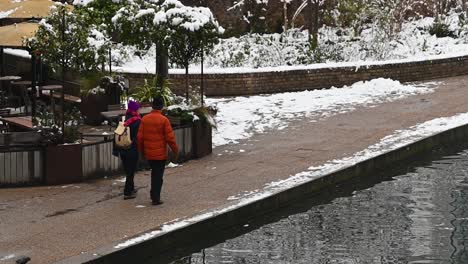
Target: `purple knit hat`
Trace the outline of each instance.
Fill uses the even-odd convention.
[[[128,103],[128,110],[133,111],[138,111],[139,107],[140,109],[140,104],[136,101],[129,100]]]

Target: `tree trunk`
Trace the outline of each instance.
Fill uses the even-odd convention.
[[[186,100],[188,105],[189,103],[189,67],[187,63],[185,66],[185,78],[186,86],[185,90],[186,94]]]
[[[201,105],[203,108],[204,102],[204,68],[204,49],[203,44],[202,42],[201,51],[201,80],[200,87]]]
[[[36,57],[32,51],[31,53],[31,64],[32,62],[31,69],[32,73],[31,84],[31,110],[32,122],[34,126],[37,125],[36,114],[36,102],[37,90],[36,86],[37,80],[36,81],[37,73],[37,62]],[[28,107],[29,106],[26,106],[26,112]]]
[[[309,23],[309,40],[311,44],[311,49],[314,50],[317,48],[318,44],[318,40],[319,20],[319,0],[310,0],[311,2],[309,6],[309,16],[310,14]]]
[[[284,24],[283,29],[285,33],[288,29],[288,17],[287,13],[288,9],[286,1],[285,3],[284,1],[283,6]]]
[[[1,66],[0,71],[0,76],[5,76],[4,63],[4,48],[2,47],[0,47],[0,68]]]
[[[161,88],[164,81],[164,80],[168,78],[168,62],[167,51],[165,47],[160,43],[158,42],[156,45],[156,74],[159,78],[158,77],[159,82],[157,85]]]

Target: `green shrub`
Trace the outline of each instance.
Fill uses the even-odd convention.
[[[149,82],[146,78],[142,86],[135,88],[135,89],[131,96],[136,100],[140,102],[152,102],[152,99],[156,96],[161,96],[163,99],[166,106],[172,105],[174,99],[174,95],[169,87],[169,83],[167,80],[163,80],[157,79],[160,77],[156,77],[150,80]],[[161,83],[162,81],[162,87],[156,87],[157,83]]]
[[[434,21],[434,22],[429,29],[429,33],[432,35],[434,35],[440,38],[445,37],[456,37],[455,33],[451,30],[450,29],[448,24],[443,21],[438,20]]]

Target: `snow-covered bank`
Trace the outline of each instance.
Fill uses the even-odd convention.
[[[286,128],[289,122],[295,119],[306,118],[311,122],[340,113],[350,112],[357,107],[364,106],[371,107],[379,103],[388,102],[414,95],[434,92],[430,82],[423,85],[404,85],[397,81],[386,79],[376,79],[371,81],[361,82],[341,88],[275,94],[271,95],[228,98],[230,99],[207,99],[207,103],[218,107],[218,112],[216,116],[217,128],[213,135],[213,145],[218,146],[235,143],[259,133],[263,133],[269,130]]]
[[[429,17],[404,23],[400,32],[392,39],[382,39],[381,32],[371,25],[362,31],[359,36],[354,36],[351,29],[324,27],[319,30],[319,41],[320,59],[309,50],[308,36],[307,32],[295,29],[283,34],[266,34],[262,35],[254,34],[233,38],[221,39],[219,43],[212,48],[210,53],[205,58],[205,73],[210,74],[268,72],[347,67],[362,67],[442,59],[464,56],[468,56],[468,27],[461,22],[458,13],[452,13],[446,18],[446,22],[454,33],[454,37],[437,37],[429,33],[429,28],[434,22],[434,18]],[[118,46],[121,48],[112,52],[114,63],[113,70],[121,72],[151,74],[155,73],[155,52],[153,47],[142,57],[133,55],[135,48]],[[6,53],[18,55],[22,57],[30,57],[26,51],[6,49]],[[189,73],[200,73],[200,67],[196,61],[190,67]],[[184,74],[185,70],[176,68],[173,64],[169,72],[173,74]]]
[[[441,59],[468,55],[468,28],[460,19],[460,14],[450,13],[445,21],[454,35],[453,37],[439,37],[430,34],[429,29],[434,23],[434,18],[428,17],[404,23],[400,32],[393,39],[384,39],[380,30],[370,23],[357,37],[351,28],[342,28],[322,27],[319,32],[319,46],[316,52],[310,51],[307,32],[294,29],[282,34],[249,34],[236,38],[221,39],[219,43],[212,48],[210,52],[205,58],[205,72],[213,74],[218,73],[236,73],[278,71],[344,67],[360,67],[396,63]],[[142,73],[154,73],[154,50],[152,50],[144,57],[130,56],[118,69],[123,72]],[[190,72],[199,74],[200,68],[195,62],[190,68]],[[172,69],[170,73],[185,73],[180,69]],[[131,47],[128,52],[132,52]]]
[[[339,62],[318,63],[307,65],[283,66],[271,66],[258,68],[246,67],[230,67],[224,68],[218,67],[204,68],[204,74],[225,74],[248,73],[275,72],[281,72],[299,70],[308,70],[332,68],[339,68],[350,67],[358,69],[360,68],[381,65],[385,65],[407,63],[425,61],[444,59],[468,56],[468,45],[459,51],[442,54],[438,55],[418,56],[402,59],[396,59],[376,61],[361,61]],[[143,60],[133,58],[123,66],[117,66],[113,67],[114,71],[123,73],[152,74],[155,72],[154,62],[149,62],[154,59],[145,57]],[[201,69],[199,65],[193,65],[189,67],[189,74],[201,74]],[[169,69],[169,74],[185,74],[185,69]]]
[[[354,165],[365,160],[370,159],[433,135],[455,128],[459,126],[468,124],[468,113],[462,113],[451,117],[437,118],[409,128],[408,129],[395,131],[393,134],[383,138],[376,144],[370,146],[363,150],[343,159],[332,160],[320,166],[314,166],[303,172],[291,176],[283,180],[266,184],[264,189],[252,191],[247,194],[241,194],[228,198],[231,202],[229,206],[203,213],[183,220],[177,219],[162,225],[160,229],[146,233],[118,244],[114,248],[119,249],[127,247],[153,238],[160,235],[182,228],[186,227],[194,223],[208,219],[214,216],[235,210],[241,207],[259,200],[264,199],[282,191],[286,190],[325,176],[328,174]]]

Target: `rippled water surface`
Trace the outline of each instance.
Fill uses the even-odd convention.
[[[346,191],[330,191],[331,199],[327,202],[317,202],[317,198],[293,205],[297,210],[288,216],[290,210],[271,217],[275,222],[264,225],[245,234],[186,257],[173,263],[337,263],[468,263],[468,151],[463,151],[457,155],[447,156],[418,167],[409,167],[375,182]],[[246,223],[245,229],[250,228]]]

